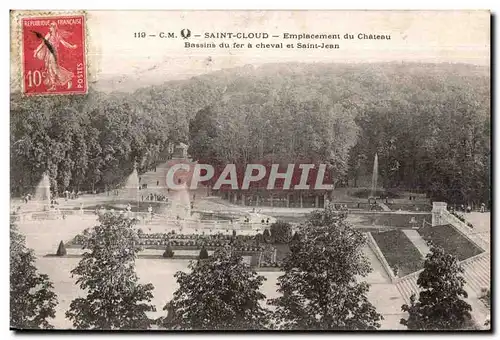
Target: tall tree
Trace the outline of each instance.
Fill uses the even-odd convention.
[[[409,314],[408,319],[401,319],[400,323],[412,330],[457,330],[469,326],[471,319],[471,305],[462,299],[468,297],[467,293],[464,289],[465,281],[461,275],[463,271],[456,257],[445,253],[442,248],[433,246],[431,251],[427,256],[424,265],[424,269],[418,278],[417,283],[422,290],[417,301],[414,293],[411,297],[411,301],[410,305],[404,304],[401,309]]]
[[[139,239],[134,226],[136,221],[122,216],[107,213],[99,217],[100,224],[92,229],[85,238],[83,248],[90,250],[85,252],[77,267],[71,271],[72,275],[78,277],[77,282],[82,290],[87,292],[86,297],[74,299],[71,303],[66,315],[77,329],[92,329],[107,330],[118,329],[122,330],[147,329],[155,322],[145,314],[156,310],[154,306],[150,303],[153,296],[152,292],[154,288],[152,284],[139,284],[137,275],[135,271],[135,258],[141,247],[137,246]]]
[[[271,223],[270,229],[271,235],[274,241],[275,242],[284,244],[289,243],[292,237],[292,233],[293,233],[291,224],[287,222],[278,220],[278,221],[272,224]]]
[[[10,327],[17,329],[49,329],[54,327],[49,322],[50,319],[55,317],[55,307],[57,304],[57,297],[53,290],[53,285],[50,281],[47,275],[38,273],[35,264],[35,258],[33,250],[27,248],[25,244],[25,238],[18,231],[15,225],[11,223],[10,228]]]
[[[305,225],[301,227],[301,237],[290,244],[291,251],[284,261],[283,267],[285,274],[278,279],[278,291],[284,295],[269,301],[271,305],[275,306],[274,319],[276,326],[282,329],[307,330],[373,330],[379,328],[382,316],[376,312],[375,308],[368,300],[366,295],[370,286],[365,282],[359,282],[359,278],[367,275],[371,270],[368,261],[362,252],[362,247],[365,243],[365,238],[359,231],[352,229],[342,216],[330,205],[325,209],[313,212]]]
[[[179,272],[175,274],[179,287],[173,298],[163,309],[169,311],[168,316],[158,319],[159,326],[171,329],[198,330],[246,330],[265,329],[267,325],[267,312],[261,305],[261,301],[266,298],[259,290],[265,278],[257,274],[243,261],[242,257],[232,252],[229,247],[218,249],[210,258],[196,262],[190,262],[191,273]]]

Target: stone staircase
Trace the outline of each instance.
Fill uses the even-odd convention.
[[[417,272],[413,273],[406,276],[397,281],[396,286],[401,295],[405,302],[409,304],[411,295],[416,294],[416,298],[418,299],[418,293],[420,290],[417,284],[418,277],[422,271]]]
[[[481,289],[490,287],[490,281],[491,277],[490,272],[491,265],[489,253],[482,253],[478,255],[465,260],[461,263],[464,270],[463,276],[466,281],[465,288],[470,297],[478,297],[482,294]],[[396,284],[396,285],[404,300],[408,303],[410,302],[410,296],[413,294],[417,294],[417,299],[418,297],[419,288],[417,284],[418,277],[421,271],[419,271],[401,278]]]
[[[166,177],[169,169],[171,165],[176,163],[176,161],[183,163],[193,163],[192,159],[172,159],[167,161],[156,166],[156,168],[139,175],[140,183],[139,181],[140,186],[147,185],[147,188],[143,189],[145,193],[155,193],[166,194],[167,190],[166,185]]]
[[[472,316],[476,325],[483,329],[489,329],[489,326],[484,326],[484,321],[490,318],[490,311],[479,298],[483,293],[483,288],[489,289],[491,277],[490,272],[491,265],[490,258],[490,253],[486,252],[462,261],[462,266],[464,270],[463,276],[466,282],[464,288],[468,295],[467,302],[472,306]],[[418,277],[421,271],[402,277],[395,285],[406,303],[410,305],[410,298],[412,294],[416,294],[417,301],[418,297],[419,288],[417,284]]]
[[[143,174],[139,175],[140,180],[140,184],[142,187],[145,183],[147,186],[147,191],[162,190],[165,186],[166,177],[169,167],[167,162],[160,164],[153,170],[147,172]]]
[[[468,295],[467,302],[472,306],[472,316],[476,325],[483,329],[489,329],[489,326],[484,326],[485,320],[490,319],[491,312],[479,298],[483,295],[482,288],[490,289],[490,282],[491,276],[490,270],[491,266],[490,257],[490,253],[486,252],[462,261],[462,266],[464,270],[463,276],[466,282],[464,288]],[[421,271],[419,271],[402,278],[395,284],[405,303],[410,304],[410,298],[413,293],[418,301],[419,288],[417,284],[418,277]]]
[[[484,252],[460,262],[464,271],[462,275],[466,282],[464,288],[468,295],[467,302],[472,306],[472,315],[475,322],[480,328],[489,329],[489,326],[484,326],[484,321],[490,318],[490,311],[479,298],[483,295],[483,289],[490,289],[491,279],[490,231],[490,227],[489,223],[484,223],[478,228],[471,228],[457,218],[446,210],[446,204],[439,202],[434,202],[433,217],[433,225],[446,224],[452,224],[457,230],[471,241],[484,250]],[[420,290],[417,284],[418,278],[422,270],[416,272],[396,280],[395,284],[404,301],[409,305],[411,295],[415,294],[417,299]]]
[[[481,295],[481,290],[484,288],[489,288],[491,280],[491,258],[489,253],[483,253],[475,257],[467,259],[462,262],[464,269],[464,277],[466,281],[466,290],[476,293],[478,297]]]

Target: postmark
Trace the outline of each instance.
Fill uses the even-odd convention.
[[[21,19],[22,39],[22,84],[24,95],[71,94],[86,94],[88,88],[86,59],[85,54],[85,15],[62,15],[31,17],[25,17]]]

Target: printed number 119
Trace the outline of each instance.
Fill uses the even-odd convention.
[[[144,32],[135,32],[134,34],[134,38],[144,38],[146,37],[146,33]]]

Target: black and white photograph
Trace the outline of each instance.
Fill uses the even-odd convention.
[[[322,331],[326,332],[433,331],[491,332],[492,328],[492,214],[491,13],[487,10],[410,11],[259,10],[170,11],[98,10],[11,10],[10,15],[10,329],[14,331],[39,330],[180,332],[199,331]]]

